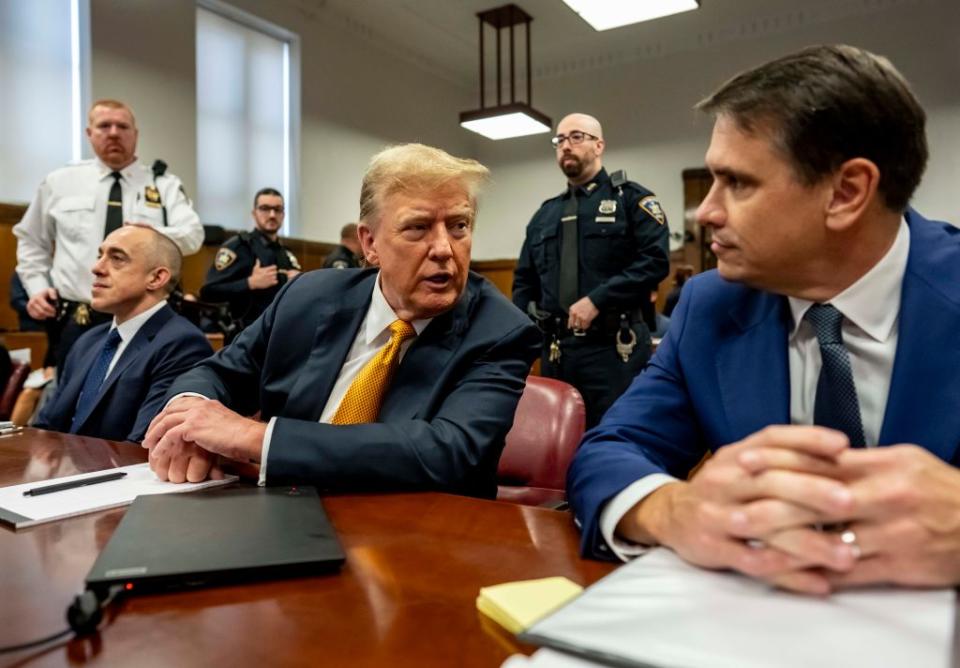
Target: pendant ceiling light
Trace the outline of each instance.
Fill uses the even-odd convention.
[[[477,13],[479,20],[480,109],[460,113],[460,123],[462,127],[495,140],[548,132],[551,130],[552,122],[550,118],[531,107],[532,87],[530,48],[530,25],[532,18],[513,3],[501,7]],[[496,106],[486,106],[485,73],[485,28],[488,24],[496,30]],[[515,26],[524,24],[526,76],[526,102],[516,100]],[[506,29],[509,45],[509,102],[504,101],[504,86],[502,77],[503,47],[501,35]]]

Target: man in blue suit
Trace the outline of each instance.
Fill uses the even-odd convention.
[[[960,583],[960,412],[960,353],[953,343],[960,328],[960,235],[956,228],[926,220],[907,206],[926,164],[925,114],[902,77],[887,60],[858,49],[843,46],[810,48],[738,75],[697,106],[717,117],[706,161],[715,181],[696,215],[710,230],[719,270],[692,279],[683,291],[667,335],[650,365],[584,440],[568,475],[570,498],[583,532],[582,551],[589,556],[626,558],[654,545],[665,545],[696,565],[740,571],[790,589],[817,593],[874,582],[930,586]],[[687,481],[690,472],[711,452],[713,456]]]
[[[151,420],[163,406],[163,399],[171,383],[176,377],[213,352],[204,335],[191,323],[175,313],[167,304],[167,298],[179,279],[182,259],[179,249],[171,240],[150,226],[125,225],[108,235],[99,248],[99,257],[93,268],[92,306],[98,311],[113,314],[113,320],[91,329],[81,337],[70,351],[55,395],[41,412],[35,427],[117,440],[141,441]]]
[[[538,351],[539,336],[529,319],[484,279],[468,271],[478,185],[488,173],[477,161],[457,159],[437,149],[414,144],[391,148],[375,156],[362,184],[359,235],[365,258],[374,269],[308,272],[283,288],[261,317],[224,350],[178,379],[169,392],[173,399],[154,421],[145,440],[152,467],[162,479],[198,481],[215,472],[215,455],[258,464],[261,483],[305,482],[329,489],[432,489],[492,498],[496,492],[495,469],[531,364]],[[242,417],[259,411],[262,422]]]

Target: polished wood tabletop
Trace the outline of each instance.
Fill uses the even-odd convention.
[[[569,513],[435,493],[330,496],[323,501],[348,556],[343,570],[336,574],[127,598],[118,605],[96,635],[0,657],[0,666],[59,666],[83,664],[134,666],[264,665],[269,666],[499,666],[511,653],[532,651],[476,612],[475,599],[482,585],[561,574],[585,586],[611,571],[611,565],[578,558],[577,533]],[[124,513],[120,508],[16,531],[0,527],[0,647],[44,637],[65,628],[64,612]],[[0,486],[42,480],[145,461],[145,450],[135,445],[27,429],[22,433],[0,438]]]

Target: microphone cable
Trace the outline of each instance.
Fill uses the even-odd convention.
[[[69,627],[63,630],[46,637],[27,642],[14,645],[0,646],[0,654],[11,653],[26,650],[53,642],[72,634],[78,637],[89,635],[95,632],[103,617],[103,613],[117,598],[124,589],[123,585],[115,585],[109,588],[106,596],[102,598],[93,591],[89,589],[74,597],[73,601],[67,609],[66,616]]]

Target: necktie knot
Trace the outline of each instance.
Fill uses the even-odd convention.
[[[413,326],[408,322],[398,319],[389,325],[388,329],[391,331],[391,341],[396,340],[401,343],[415,336],[416,332]]]
[[[114,351],[118,348],[119,345],[122,341],[122,337],[121,337],[117,328],[112,328],[109,334],[105,343],[104,348]]]
[[[843,314],[833,306],[828,304],[813,304],[807,311],[804,318],[813,325],[819,345],[843,344],[841,329],[843,318]]]
[[[117,171],[112,171],[110,175],[115,181],[119,181],[122,177],[121,173]]]

